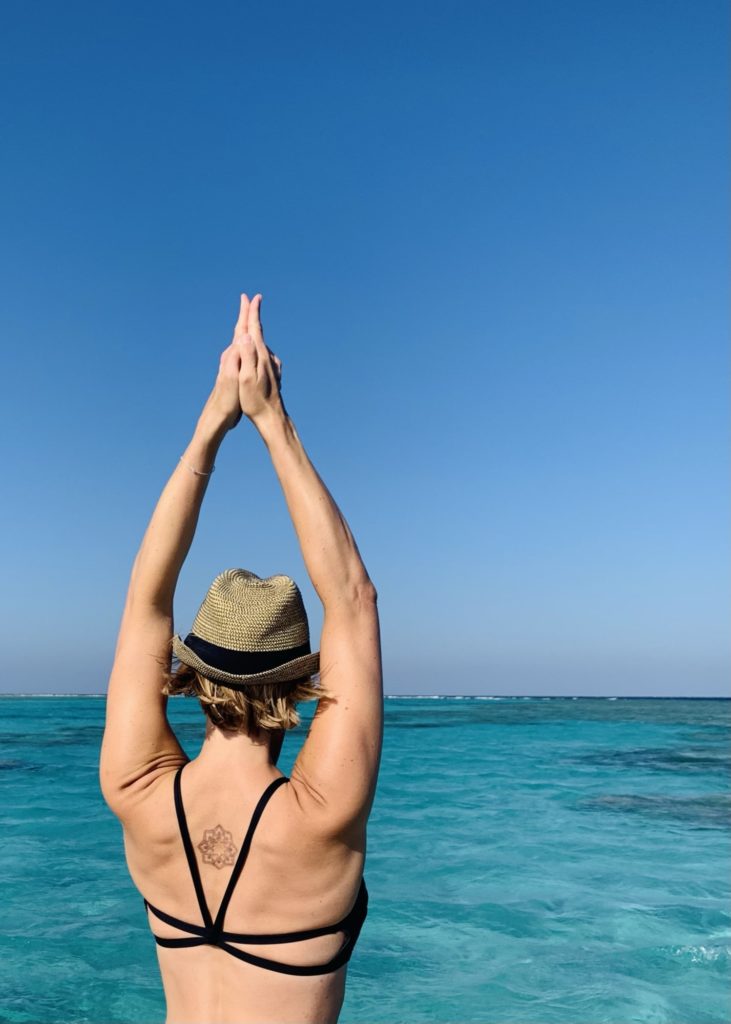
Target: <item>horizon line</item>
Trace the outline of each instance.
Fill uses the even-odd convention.
[[[452,698],[469,699],[560,699],[583,700],[599,699],[628,700],[731,700],[731,696],[713,695],[694,696],[690,695],[631,695],[607,694],[461,694],[454,693],[438,694],[421,694],[398,693],[394,694],[384,694],[384,699],[398,699],[402,698],[421,699],[448,699]],[[75,697],[106,698],[108,693],[86,692],[60,692],[56,693],[44,692],[0,692],[0,697]],[[172,695],[179,697],[184,695]]]

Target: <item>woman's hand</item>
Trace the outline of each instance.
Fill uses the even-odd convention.
[[[244,293],[241,297],[241,308],[234,334],[234,344],[238,345],[240,364],[238,379],[238,394],[240,411],[253,421],[264,413],[283,409],[280,391],[282,362],[267,346],[264,341],[260,316],[262,296],[258,293],[250,302]]]
[[[260,317],[261,295],[257,295],[251,301],[242,293],[239,315],[231,344],[221,353],[217,378],[204,410],[206,418],[227,430],[234,429],[244,413],[252,420],[263,412],[281,406],[280,387],[282,362],[264,343]]]
[[[240,352],[236,333],[239,326],[237,322],[231,344],[221,352],[218,373],[214,387],[207,401],[202,415],[207,422],[215,424],[217,430],[219,426],[227,431],[234,428],[241,419],[242,412],[239,400],[239,374],[241,363]],[[245,296],[241,296],[243,309]]]

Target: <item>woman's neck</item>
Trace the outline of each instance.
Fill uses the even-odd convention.
[[[253,736],[246,733],[223,730],[207,720],[205,738],[197,759],[201,763],[216,764],[229,770],[238,768],[248,773],[273,764],[272,753],[272,734],[264,731],[258,736]]]

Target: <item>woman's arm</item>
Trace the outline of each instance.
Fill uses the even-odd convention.
[[[179,575],[192,543],[204,497],[218,450],[228,429],[222,419],[207,404],[199,418],[191,440],[161,494],[147,528],[133,566],[130,590],[138,600],[159,607],[171,608]]]
[[[253,302],[249,320],[249,341],[242,342],[241,407],[257,428],[267,446],[284,493],[310,578],[325,608],[320,646],[320,678],[333,699],[320,700],[307,736],[289,777],[303,806],[307,806],[312,820],[319,822],[324,835],[337,836],[353,845],[360,845],[375,793],[383,739],[383,700],[380,631],[376,593],[347,522],[311,462],[282,403],[278,385],[281,361],[265,347],[258,313],[259,301]]]
[[[138,799],[156,775],[180,764],[186,757],[166,719],[167,699],[160,690],[170,663],[170,639],[174,628],[172,603],[179,573],[191,544],[209,477],[197,473],[210,473],[223,436],[242,418],[238,395],[239,345],[235,335],[234,342],[222,353],[216,383],[199,417],[195,432],[180,461],[166,484],[148,526],[132,570],[107,691],[105,728],[100,755],[100,783],[103,796],[112,810],[123,820],[134,815]],[[242,311],[249,301],[242,296]]]
[[[255,296],[249,311],[248,332],[242,340],[242,364],[240,377],[241,407],[257,428],[267,447],[284,493],[309,576],[321,600],[326,607],[348,599],[372,594],[373,587],[347,522],[309,459],[291,419],[284,408],[279,387],[281,361],[265,346],[260,319],[261,296]]]
[[[237,425],[242,415],[239,400],[239,372],[241,365],[240,336],[242,323],[246,325],[250,303],[245,293],[241,298],[240,311],[232,342],[221,354],[217,379],[200,415],[192,438],[161,494],[144,536],[133,567],[130,590],[141,601],[170,611],[179,574],[192,543],[201,507],[217,452],[226,433]]]
[[[374,588],[347,522],[309,458],[300,439],[292,419],[284,412],[273,411],[257,418],[254,422],[266,444],[283,491],[311,581],[325,608],[352,599],[359,599],[366,592],[369,596]]]

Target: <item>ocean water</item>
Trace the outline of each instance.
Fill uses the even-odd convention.
[[[731,746],[731,701],[666,699],[483,698],[388,698],[381,774],[370,823],[366,869],[371,908],[349,969],[342,1024],[437,1022],[453,1024],[624,1024],[630,1022],[725,1024],[731,1017]],[[165,1018],[153,938],[124,862],[121,829],[98,793],[98,756],[104,717],[103,697],[9,698],[0,698],[0,880],[3,914],[0,944],[0,1022],[158,1022]],[[204,722],[196,701],[176,697],[169,702],[170,718],[189,756],[198,754]],[[303,724],[287,736],[279,766],[288,775],[315,708],[302,705]]]

